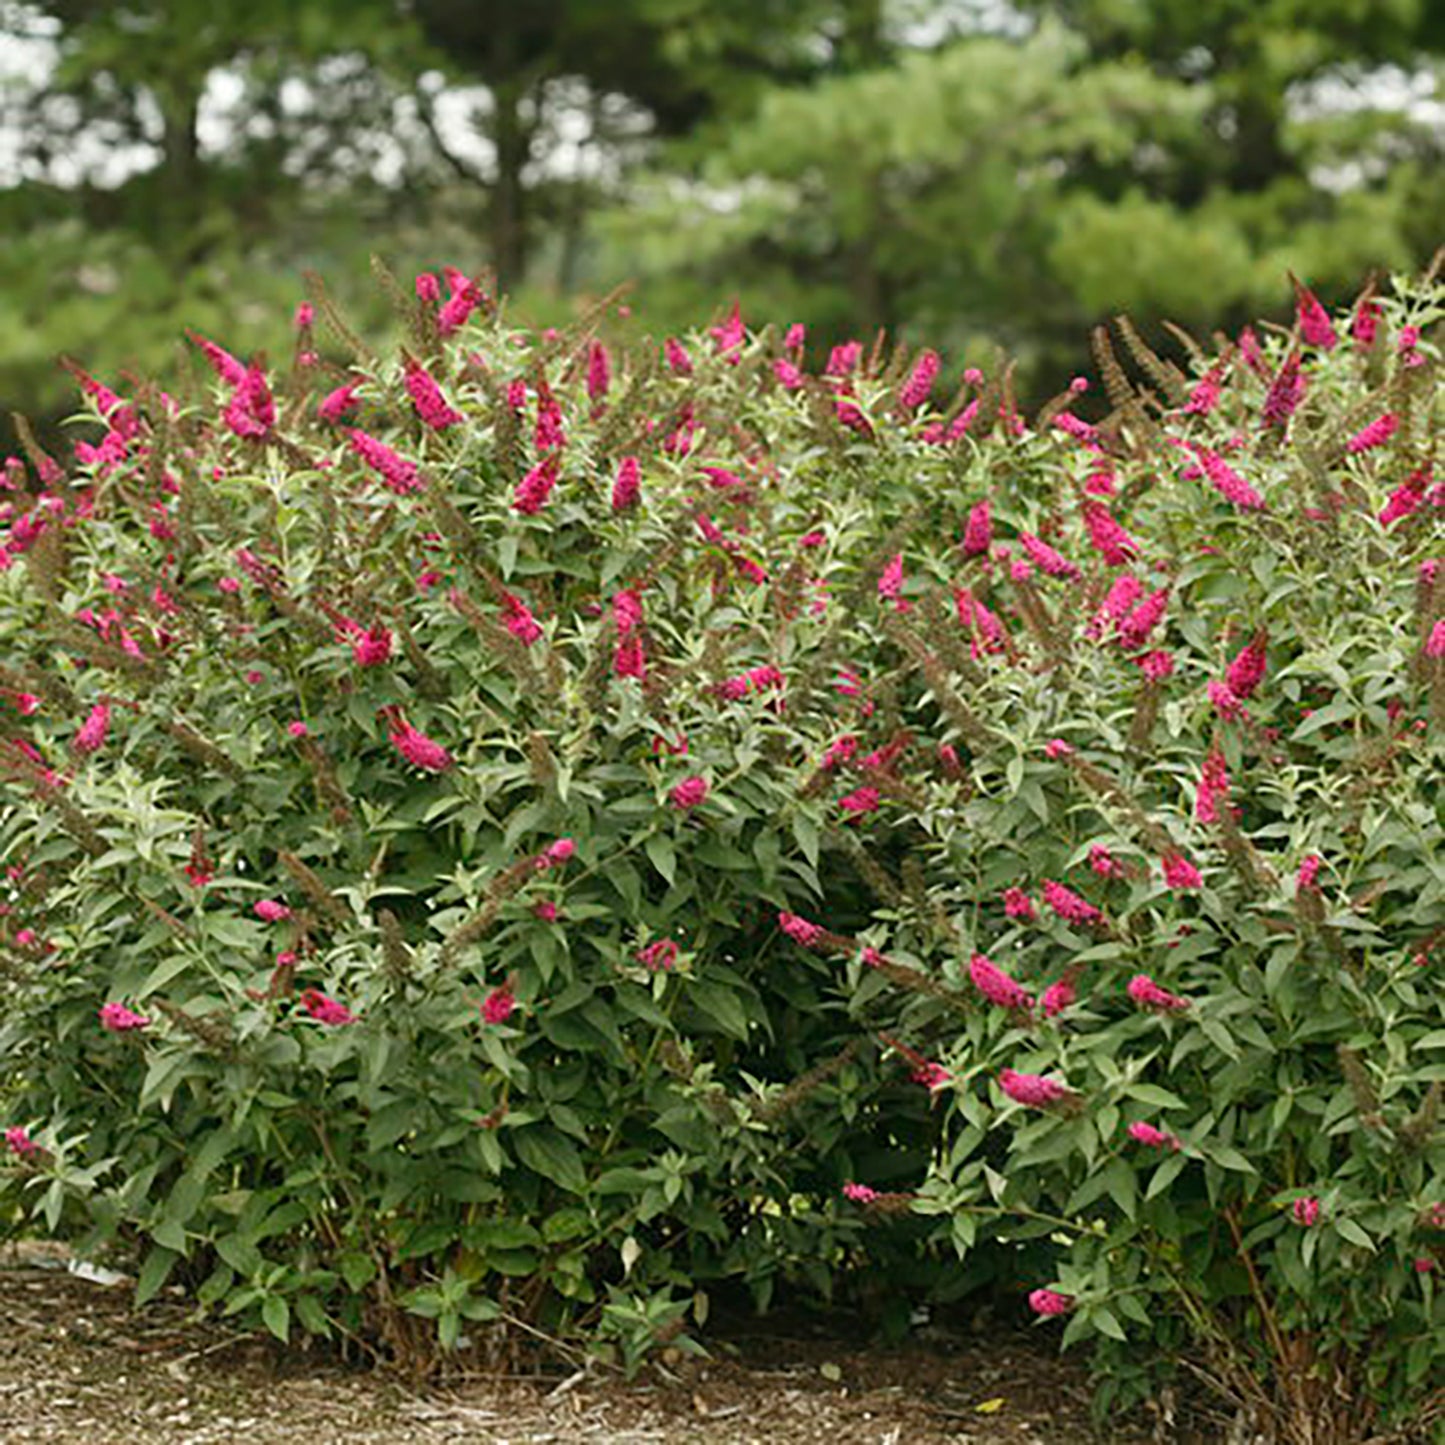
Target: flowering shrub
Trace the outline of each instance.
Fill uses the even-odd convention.
[[[634,1357],[704,1318],[710,1281],[739,1277],[765,1299],[779,1277],[826,1289],[867,1226],[832,1207],[838,1186],[911,1126],[926,1150],[927,1097],[911,1091],[884,1123],[848,1124],[873,1093],[825,959],[801,957],[774,927],[775,912],[816,897],[827,804],[800,788],[816,764],[784,705],[785,673],[828,666],[821,563],[798,540],[809,519],[735,413],[767,364],[735,319],[722,340],[689,341],[687,370],[609,354],[588,326],[569,337],[513,331],[469,277],[403,297],[407,343],[385,364],[358,346],[347,369],[319,359],[322,321],[349,346],[336,313],[305,304],[290,370],[240,361],[207,337],[191,338],[213,381],[186,398],[133,382],[126,397],[81,372],[88,424],[65,465],[36,448],[5,466],[0,574],[0,830],[7,1191],[55,1231],[138,1248],[140,1298],[180,1281],[205,1304],[424,1364],[436,1346],[588,1333]],[[841,450],[831,417],[791,423]],[[777,522],[748,534],[762,497]]]
[[[1445,1359],[1445,1143],[1439,1122],[1445,1078],[1445,816],[1439,791],[1445,747],[1445,479],[1435,473],[1438,356],[1421,336],[1445,311],[1442,288],[1427,284],[1334,321],[1309,297],[1293,334],[1194,353],[1192,379],[1124,333],[1147,375],[1135,386],[1099,337],[1111,413],[1098,425],[1056,408],[1002,441],[965,448],[951,488],[920,476],[888,597],[853,619],[843,645],[895,689],[908,746],[866,774],[887,796],[868,833],[879,899],[870,926],[833,941],[859,1020],[884,1029],[900,1065],[933,1086],[943,1136],[911,1202],[964,1257],[998,1263],[1005,1245],[1016,1289],[1036,1315],[1062,1318],[1062,1341],[1097,1341],[1106,1403],[1135,1396],[1186,1353],[1281,1439],[1362,1439],[1388,1421],[1422,1430],[1445,1410],[1439,1384]],[[876,427],[872,473],[887,478],[890,456],[922,454],[913,435]],[[883,399],[860,384],[859,405],[876,416]],[[783,927],[807,948],[807,916]]]
[[[1433,476],[1439,295],[1428,285],[1360,302],[1347,328],[1304,302],[1292,335],[1191,352],[1192,377],[1124,333],[1147,384],[1132,384],[1101,334],[1102,404],[1082,378],[1028,424],[1002,371],[939,396],[940,365],[842,347],[810,369],[802,330],[750,332],[735,309],[701,336],[611,351],[590,320],[568,336],[514,332],[466,276],[419,284],[402,355],[327,372],[307,314],[286,376],[199,342],[217,386],[193,402],[81,380],[103,433],[64,468],[39,452],[12,466],[3,597],[7,1018],[9,1182],[52,1226],[141,1242],[143,1294],[179,1271],[205,1302],[412,1356],[506,1324],[615,1336],[628,1360],[702,1316],[700,1281],[794,1275],[820,1288],[863,1248],[896,1279],[922,1260],[945,1292],[992,1279],[1099,1350],[1114,1399],[1183,1351],[1204,1352],[1210,1377],[1292,1429],[1423,1409],[1441,1357],[1445,1168],[1439,1129],[1445,868],[1437,787],[1445,713],[1445,582],[1438,579],[1445,484]]]

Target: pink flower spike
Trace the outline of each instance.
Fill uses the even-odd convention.
[[[1012,1101],[1028,1107],[1043,1109],[1060,1104],[1071,1104],[1078,1096],[1065,1085],[1043,1076],[1018,1072],[1010,1068],[1004,1068],[998,1076],[998,1083],[1005,1096]]]
[[[420,363],[408,358],[405,367],[405,387],[418,417],[432,430],[443,430],[464,420],[463,415],[447,403],[436,381]]]
[[[118,1033],[144,1030],[151,1022],[150,1018],[134,1012],[119,1002],[111,1002],[101,1006],[99,1013],[100,1024],[108,1031]]]
[[[941,1065],[935,1062],[926,1061],[911,1073],[912,1080],[928,1088],[931,1092],[935,1092],[949,1085],[952,1081],[952,1074]]]
[[[526,515],[534,515],[540,511],[547,501],[557,481],[558,464],[556,452],[550,452],[533,467],[518,484],[513,495],[513,510]]]
[[[868,1186],[853,1182],[847,1182],[842,1187],[842,1195],[852,1202],[860,1204],[870,1204],[876,1201],[880,1197],[879,1193]]]
[[[878,789],[872,786],[863,786],[839,799],[839,809],[849,816],[847,821],[854,821],[863,816],[879,810],[881,795]]]
[[[1083,502],[1083,515],[1091,543],[1101,555],[1107,566],[1114,567],[1125,565],[1139,555],[1139,544],[1120,524],[1102,503],[1090,499]]]
[[[1093,925],[1103,921],[1103,915],[1099,910],[1064,885],[1047,879],[1042,888],[1044,902],[1055,914],[1067,922],[1089,925]]]
[[[1045,1018],[1053,1018],[1077,1002],[1077,994],[1072,974],[1067,974],[1046,988],[1041,996],[1040,1003],[1042,1013]]]
[[[88,755],[100,749],[106,740],[110,723],[110,709],[108,704],[97,702],[73,739],[72,746],[75,752],[82,755]]]
[[[358,1022],[357,1017],[344,1005],[315,988],[308,988],[301,994],[301,1003],[307,1014],[326,1026],[344,1026]]]
[[[640,497],[640,469],[638,459],[634,456],[625,456],[620,462],[611,495],[611,506],[613,511],[622,511],[636,505]]]
[[[388,489],[399,495],[406,495],[420,490],[422,485],[416,464],[405,460],[389,446],[359,429],[353,428],[348,431],[348,440],[353,450],[362,461],[377,474]]]
[[[941,361],[937,352],[927,348],[919,357],[908,380],[900,392],[899,405],[907,411],[915,411],[929,399],[941,366]]]
[[[1047,758],[1051,760],[1060,760],[1074,755],[1075,751],[1072,745],[1061,739],[1056,738],[1048,741],[1045,745],[1044,751]]]
[[[1297,892],[1317,891],[1318,887],[1318,874],[1323,862],[1320,855],[1311,853],[1304,858],[1298,868],[1296,879]]]
[[[352,643],[353,656],[356,663],[363,667],[374,667],[383,665],[392,657],[392,633],[385,626],[378,625],[367,631],[359,634]]]
[[[677,339],[669,337],[665,342],[664,349],[667,362],[673,373],[680,376],[690,376],[693,371],[693,363],[685,347]]]
[[[1047,1289],[1036,1289],[1027,1296],[1029,1306],[1035,1313],[1043,1317],[1055,1317],[1067,1314],[1074,1308],[1074,1297]]]
[[[969,970],[971,982],[987,999],[1004,1009],[1025,1011],[1030,1010],[1034,1003],[1034,996],[984,955],[976,952],[971,957]]]
[[[1306,1228],[1314,1226],[1319,1219],[1321,1208],[1319,1198],[1312,1196],[1306,1196],[1295,1200],[1292,1207],[1292,1215],[1296,1222]]]
[[[1189,1000],[1165,990],[1146,974],[1136,974],[1130,981],[1127,987],[1128,996],[1141,1007],[1160,1012],[1176,1012],[1190,1008]]]
[[[1445,617],[1434,623],[1425,646],[1425,654],[1428,658],[1435,659],[1445,657]]]
[[[1326,351],[1333,349],[1338,339],[1328,313],[1311,291],[1296,278],[1291,276],[1296,292],[1296,314],[1301,336],[1305,343]]]
[[[965,526],[962,544],[962,550],[965,556],[987,556],[992,544],[992,528],[990,503],[986,499],[976,504],[970,509]]]
[[[1225,685],[1237,699],[1250,699],[1265,676],[1267,662],[1267,634],[1261,629],[1233,660],[1226,671]]]
[[[401,722],[397,728],[389,733],[390,739],[398,751],[409,764],[428,772],[439,773],[451,767],[454,761],[446,749],[408,723]]]
[[[552,900],[541,900],[533,905],[533,913],[538,919],[548,922],[556,922],[558,915],[558,905]]]
[[[1076,580],[1081,576],[1080,569],[1056,550],[1031,533],[1023,532],[1020,536],[1020,542],[1034,564],[1050,576]]]
[[[263,899],[257,901],[254,905],[253,910],[258,918],[265,922],[272,923],[286,919],[292,916],[292,911],[289,906],[275,900]]]
[[[1346,449],[1349,453],[1356,454],[1379,447],[1389,440],[1399,428],[1400,420],[1395,413],[1385,413],[1351,437],[1347,443]]]
[[[671,806],[679,810],[688,811],[700,806],[708,796],[709,784],[706,778],[699,775],[694,775],[684,779],[673,787],[669,794]]]
[[[40,1147],[30,1136],[27,1130],[21,1126],[11,1126],[4,1131],[5,1144],[11,1153],[23,1158],[27,1158],[39,1152]]]
[[[360,386],[360,382],[350,382],[334,389],[319,404],[317,413],[320,419],[329,423],[339,423],[347,412],[358,404],[357,392]]]
[[[1127,1131],[1130,1138],[1150,1148],[1178,1151],[1182,1146],[1182,1141],[1173,1134],[1162,1130],[1143,1121],[1130,1124]]]
[[[480,1013],[483,1022],[488,1025],[504,1023],[512,1014],[516,1007],[516,999],[509,984],[505,983],[492,989],[480,1005]]]
[[[247,368],[236,358],[216,343],[192,331],[187,331],[187,335],[202,353],[208,363],[219,378],[224,382],[234,387],[242,383],[246,376]]]
[[[672,939],[661,939],[653,942],[638,951],[636,957],[651,972],[670,971],[675,967],[679,954],[678,944]]]
[[[1006,916],[1024,921],[1033,921],[1036,916],[1035,907],[1030,897],[1020,887],[1014,886],[1006,889],[1002,895]]]
[[[1162,862],[1164,880],[1171,890],[1194,890],[1202,887],[1203,879],[1196,866],[1182,855],[1176,852],[1172,852],[1165,855]]]
[[[779,912],[777,917],[780,929],[797,943],[810,948],[816,947],[822,940],[825,930],[819,925],[797,915],[787,912]]]

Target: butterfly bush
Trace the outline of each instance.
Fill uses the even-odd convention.
[[[1,1189],[57,1233],[135,1250],[142,1299],[170,1281],[274,1331],[327,1334],[423,1367],[445,1351],[574,1336],[631,1364],[653,1346],[689,1341],[718,1282],[846,1291],[850,1261],[941,1300],[982,1285],[1068,1343],[1095,1342],[1103,1402],[1141,1395],[1189,1351],[1221,1386],[1282,1420],[1344,1398],[1361,1423],[1428,1407],[1445,1325],[1429,1261],[1445,1254],[1445,1168],[1439,1130],[1445,877],[1439,808],[1445,483],[1433,474],[1439,296],[1401,286],[1355,331],[1306,309],[1290,337],[1245,335],[1167,361],[1126,331],[1133,377],[1101,336],[1099,376],[1026,418],[1003,367],[965,373],[846,342],[825,355],[727,301],[710,327],[657,341],[600,312],[565,332],[516,330],[481,282],[450,271],[395,290],[404,341],[378,356],[317,293],[310,362],[269,372],[200,337],[191,388],[94,382],[73,458],[32,451],[6,464],[0,551],[0,840],[7,1131]],[[1272,382],[1297,365],[1286,416]]]

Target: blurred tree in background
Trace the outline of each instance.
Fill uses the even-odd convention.
[[[632,279],[638,324],[670,330],[737,296],[749,317],[806,321],[820,342],[884,326],[962,357],[1001,345],[1019,355],[1034,389],[1049,390],[1080,365],[1087,327],[1117,311],[1209,329],[1287,306],[1287,268],[1335,298],[1376,267],[1409,267],[1445,239],[1445,107],[1430,98],[1445,42],[1445,8],[1429,0],[532,0],[256,0],[242,8],[182,0],[0,0],[0,55],[9,67],[0,115],[0,405],[53,423],[69,404],[55,356],[74,353],[102,373],[170,367],[183,326],[217,330],[237,350],[282,349],[305,267],[325,274],[362,329],[378,335],[389,318],[368,280],[366,257],[377,252],[403,273],[444,262],[494,269],[522,312],[544,321]]]

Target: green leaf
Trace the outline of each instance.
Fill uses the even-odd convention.
[[[586,1175],[578,1148],[565,1136],[548,1125],[526,1127],[515,1132],[513,1138],[517,1156],[522,1163],[569,1193],[580,1194],[586,1190]]]
[[[262,1319],[269,1332],[283,1343],[289,1342],[290,1308],[286,1299],[277,1295],[268,1295],[262,1302]]]
[[[137,1306],[143,1305],[155,1296],[163,1286],[175,1264],[181,1257],[180,1252],[158,1244],[150,1249],[138,1273],[134,1299]]]
[[[648,836],[644,845],[645,852],[655,868],[669,886],[673,883],[676,869],[676,855],[672,839],[665,834],[655,833]]]

